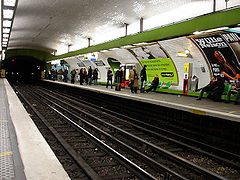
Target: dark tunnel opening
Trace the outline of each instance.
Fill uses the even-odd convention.
[[[43,61],[30,56],[14,56],[16,57],[11,57],[5,60],[5,61],[2,68],[4,68],[6,72],[6,77],[9,81],[14,82],[21,82],[32,83],[38,80],[39,79],[41,79],[42,72],[46,71],[45,70],[46,63]]]

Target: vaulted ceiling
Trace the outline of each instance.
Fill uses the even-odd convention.
[[[8,49],[25,48],[42,50],[50,53],[57,49],[57,54],[66,53],[70,45],[70,50],[76,50],[88,46],[88,38],[91,38],[91,44],[96,44],[116,38],[120,37],[125,35],[125,23],[128,24],[128,34],[136,33],[139,32],[139,19],[144,18],[144,30],[192,17],[211,12],[213,8],[212,0],[18,0],[18,5],[16,11],[8,46]],[[217,0],[216,10],[225,9],[225,0]],[[230,0],[228,6],[235,6],[240,4],[240,0]]]

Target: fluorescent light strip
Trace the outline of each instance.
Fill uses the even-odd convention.
[[[3,38],[4,39],[2,39],[4,43],[4,41],[7,42],[8,40],[8,38]]]
[[[16,0],[4,0],[4,4],[3,2],[4,6],[15,6],[16,2]]]
[[[3,9],[3,18],[6,19],[12,19],[13,17],[14,10],[7,9]]]
[[[3,45],[7,45],[7,42],[2,42]]]
[[[3,20],[3,27],[11,27],[12,21],[7,20]]]
[[[3,33],[3,37],[5,38],[9,38],[7,37],[11,36],[7,33]]]
[[[10,33],[10,28],[3,28],[3,33]]]

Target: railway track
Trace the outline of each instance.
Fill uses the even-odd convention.
[[[197,148],[183,142],[184,136],[180,141],[166,136],[165,134],[157,133],[147,128],[147,124],[143,124],[145,128],[138,124],[142,124],[138,122],[133,123],[133,118],[130,122],[119,118],[119,117],[111,115],[108,110],[102,108],[89,106],[86,102],[80,102],[74,98],[70,98],[59,93],[50,92],[45,89],[38,88],[38,89],[34,91],[38,97],[51,104],[49,106],[54,108],[58,112],[62,111],[65,114],[83,127],[89,129],[87,130],[99,137],[115,150],[119,151],[132,161],[150,173],[156,178],[168,178],[172,177],[174,179],[204,179],[208,178],[213,179],[224,179],[226,178],[233,179],[239,176],[237,169],[240,165],[237,163],[229,160]],[[218,172],[218,169],[222,167],[226,168],[225,164],[230,171],[224,171],[228,173]],[[228,153],[218,149],[218,153],[221,152],[221,154]],[[153,167],[158,171],[154,173]],[[211,151],[213,151],[213,146]]]
[[[51,133],[55,138],[55,140],[51,139],[55,144],[56,142],[58,146],[54,145],[55,152],[58,151],[59,156],[63,156],[67,161],[72,161],[65,166],[72,179],[157,179],[145,171],[135,164],[130,161],[119,153],[107,145],[100,139],[96,137],[91,133],[87,131],[74,122],[65,115],[54,108],[50,105],[45,103],[36,97],[30,92],[22,91],[18,88],[15,87],[15,89],[21,97],[27,104],[36,115],[47,128],[44,129],[46,134],[46,129],[51,130],[47,132],[47,134]],[[70,167],[67,165],[71,164]]]

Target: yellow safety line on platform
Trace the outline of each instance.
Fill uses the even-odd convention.
[[[11,152],[3,152],[5,153],[0,153],[0,157],[10,155],[14,154]]]
[[[231,111],[227,113],[233,114],[234,113],[240,112],[240,111]]]
[[[206,114],[206,112],[204,111],[193,109],[192,108],[192,113],[195,114],[201,115],[205,116]]]
[[[0,122],[8,122],[8,120],[0,120]]]

